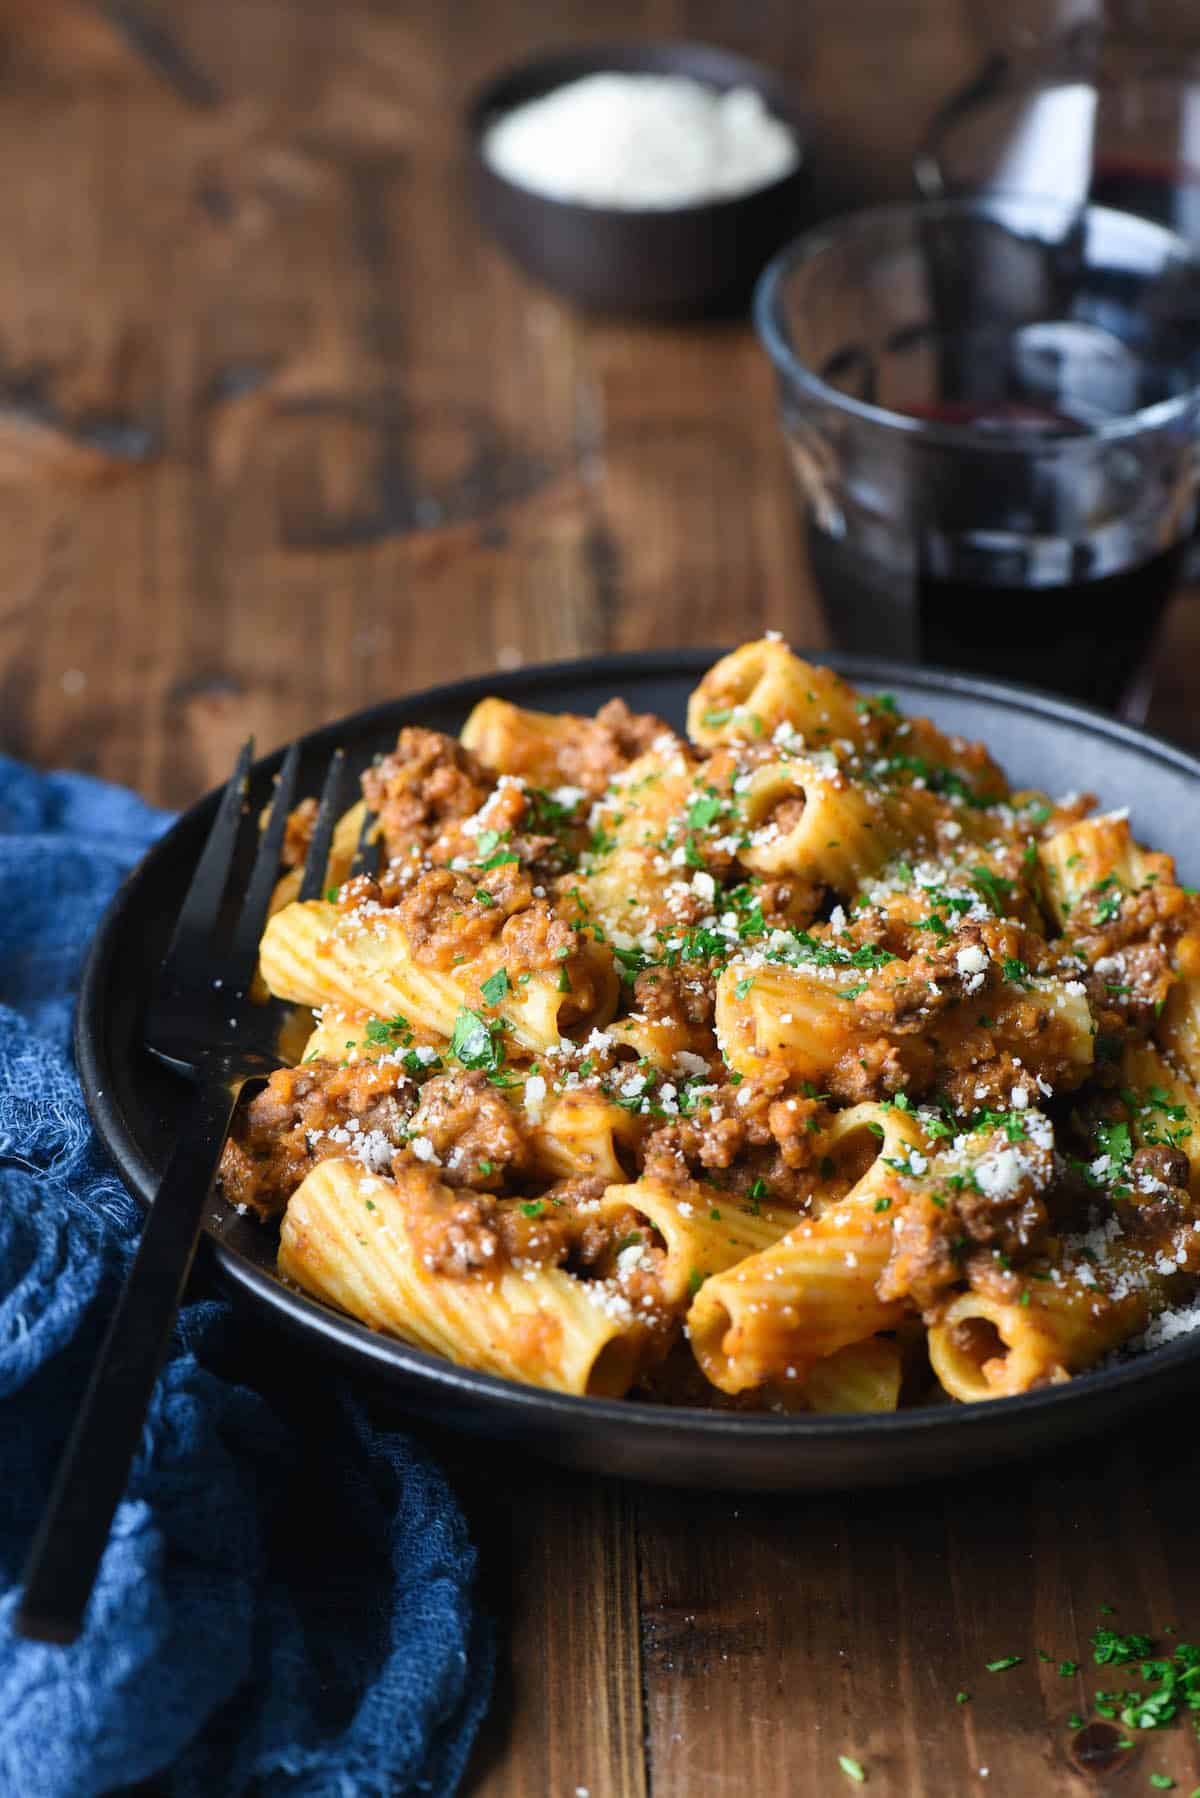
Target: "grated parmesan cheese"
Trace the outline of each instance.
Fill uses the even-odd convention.
[[[493,170],[522,187],[557,200],[629,210],[693,206],[753,191],[788,175],[800,161],[797,140],[789,128],[769,113],[759,93],[744,86],[723,93],[685,76],[607,73],[589,75],[512,109],[487,129],[482,152]]]

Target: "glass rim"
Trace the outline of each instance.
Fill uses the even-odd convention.
[[[1181,392],[1068,437],[1050,438],[1036,429],[1016,424],[1001,434],[971,425],[923,419],[853,398],[824,380],[795,351],[779,315],[779,292],[792,270],[849,239],[890,223],[911,223],[924,219],[999,215],[1062,218],[1068,215],[1109,218],[1153,238],[1174,260],[1192,269],[1200,283],[1200,253],[1185,239],[1165,227],[1120,209],[993,189],[989,193],[878,206],[836,216],[791,239],[770,261],[755,284],[751,313],[758,337],[777,373],[782,373],[815,399],[866,424],[915,441],[951,448],[967,448],[997,454],[1076,454],[1082,446],[1117,441],[1162,428],[1184,418],[1200,404],[1200,377]]]

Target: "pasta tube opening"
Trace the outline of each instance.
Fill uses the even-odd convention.
[[[624,1398],[641,1370],[642,1352],[640,1342],[626,1336],[617,1336],[603,1346],[593,1362],[584,1389],[585,1396],[608,1398]]]
[[[1038,1384],[1062,1382],[1070,1377],[1058,1358],[1054,1343],[1038,1328],[1028,1309],[1016,1304],[1006,1304],[972,1292],[952,1301],[941,1324],[929,1330],[928,1343],[931,1364],[942,1386],[952,1396],[966,1403],[1021,1393]]]

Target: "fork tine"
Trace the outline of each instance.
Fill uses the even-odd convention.
[[[194,873],[165,956],[160,979],[164,986],[173,984],[180,974],[189,973],[188,962],[195,951],[208,952],[234,856],[241,820],[248,773],[253,756],[255,742],[251,736],[243,745],[219,804],[206,844]]]
[[[351,878],[365,873],[373,876],[378,872],[379,858],[379,845],[370,841],[371,833],[378,822],[377,815],[368,809],[365,814],[351,867]]]
[[[343,749],[338,748],[332,756],[324,784],[317,815],[305,860],[303,876],[298,896],[300,903],[322,897],[327,866],[337,815],[337,805],[345,758]]]
[[[277,881],[286,822],[292,806],[300,758],[299,744],[293,744],[287,752],[278,775],[268,823],[260,838],[253,867],[234,934],[229,961],[229,985],[239,992],[245,992],[251,981],[257,961],[259,944],[271,896]]]

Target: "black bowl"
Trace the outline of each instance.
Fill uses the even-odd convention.
[[[281,1284],[274,1272],[276,1235],[213,1198],[206,1232],[227,1280],[260,1314],[289,1326],[358,1376],[388,1379],[403,1405],[445,1424],[512,1441],[575,1466],[669,1484],[739,1489],[809,1489],[880,1486],[967,1470],[1057,1446],[1117,1424],[1159,1398],[1200,1380],[1200,1332],[1146,1355],[1025,1396],[964,1406],[942,1405],[871,1416],[761,1416],[562,1396],[462,1368],[362,1326]],[[1019,785],[1095,790],[1110,805],[1129,803],[1138,837],[1177,855],[1183,880],[1200,878],[1200,849],[1193,826],[1200,787],[1200,759],[1072,703],[996,683],[834,654],[827,659],[858,685],[892,690],[901,706],[989,745]],[[85,969],[75,1034],[79,1073],[96,1126],[133,1193],[148,1202],[163,1170],[188,1090],[140,1050],[140,1028],[147,992],[220,796],[212,793],[182,816],[125,882],[104,919]],[[301,790],[317,789],[333,748],[343,744],[355,770],[394,742],[399,725],[416,723],[455,732],[476,700],[493,691],[519,704],[591,712],[614,693],[681,725],[688,692],[718,653],[689,650],[602,658],[471,680],[384,705],[314,732],[302,740]],[[265,805],[281,751],[254,765],[249,803]]]
[[[481,221],[531,275],[588,307],[648,317],[733,311],[747,302],[757,274],[798,223],[807,180],[807,121],[787,84],[766,67],[717,48],[687,42],[587,47],[543,55],[493,79],[469,103],[467,121],[474,186]],[[492,168],[481,149],[485,131],[502,113],[584,76],[611,71],[687,75],[722,92],[742,85],[759,92],[771,112],[794,131],[801,151],[798,166],[782,178],[739,196],[677,209],[623,209],[594,206],[542,196],[511,181]]]

